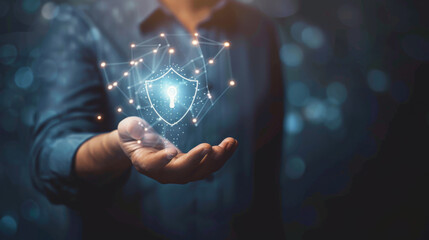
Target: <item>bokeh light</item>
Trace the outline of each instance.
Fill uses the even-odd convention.
[[[327,109],[325,104],[320,100],[315,98],[309,100],[309,102],[305,108],[304,110],[304,114],[309,121],[315,123],[319,123],[323,121],[326,115],[326,113]]]
[[[325,41],[325,38],[323,32],[319,28],[311,26],[308,26],[304,28],[301,34],[301,38],[303,43],[305,43],[309,48],[316,49],[322,47]]]
[[[48,2],[44,4],[41,10],[41,14],[46,20],[50,20],[54,19],[57,15],[59,10],[57,5],[55,3],[51,2]]]
[[[333,105],[327,107],[326,112],[324,124],[327,128],[331,130],[335,130],[339,129],[342,125],[342,118],[341,111],[338,106]]]
[[[287,114],[284,121],[284,128],[287,134],[297,134],[301,132],[303,130],[304,124],[303,120],[301,116],[298,112],[291,112]]]
[[[22,3],[22,7],[25,11],[30,13],[34,12],[39,8],[40,4],[40,0],[23,0]]]
[[[304,56],[302,49],[297,45],[295,44],[285,44],[281,47],[280,54],[281,60],[282,60],[284,64],[290,67],[296,67],[298,66],[302,63]]]
[[[27,199],[29,200],[24,201],[21,206],[21,211],[22,215],[26,220],[31,221],[35,221],[39,219],[40,215],[40,208],[38,204],[33,200],[31,199]]]
[[[369,84],[370,89],[376,92],[383,92],[387,90],[389,84],[387,75],[382,71],[377,69],[372,69],[374,70],[369,71],[367,78],[368,86]]]
[[[30,87],[33,82],[33,74],[32,70],[28,67],[20,67],[15,74],[15,76],[14,80],[16,85],[20,88],[26,89],[26,88]]]
[[[347,90],[345,86],[342,83],[338,82],[333,82],[329,84],[326,90],[327,95],[328,99],[331,103],[337,104],[341,104],[344,103],[347,98]]]
[[[12,216],[6,215],[0,219],[0,231],[3,235],[8,236],[12,236],[16,233],[18,225],[17,221]]]

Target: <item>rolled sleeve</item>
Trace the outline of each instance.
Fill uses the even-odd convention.
[[[71,134],[59,139],[55,140],[50,147],[45,148],[45,153],[41,157],[47,160],[45,163],[46,164],[45,169],[50,169],[48,175],[53,175],[62,178],[69,178],[73,177],[72,172],[73,160],[76,154],[78,148],[86,141],[97,134],[93,133],[83,133],[77,134]]]
[[[104,89],[103,80],[97,65],[97,56],[94,41],[89,37],[91,28],[77,10],[67,6],[62,6],[57,18],[51,23],[50,30],[41,49],[41,54],[35,65],[36,77],[40,84],[39,92],[38,107],[36,114],[32,152],[32,179],[37,188],[41,191],[54,203],[63,203],[69,205],[75,205],[84,198],[86,202],[88,197],[87,193],[101,191],[101,187],[95,187],[79,181],[76,177],[74,171],[74,159],[77,151],[82,144],[95,135],[112,130],[113,122],[108,107],[109,103]],[[103,121],[96,121],[96,114],[103,114]]]

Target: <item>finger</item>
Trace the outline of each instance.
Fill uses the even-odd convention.
[[[125,141],[136,140],[142,139],[145,133],[145,127],[148,126],[147,122],[144,120],[138,117],[128,117],[124,119],[118,124],[118,132],[121,139]]]
[[[138,171],[146,175],[155,179],[158,177],[160,170],[168,164],[179,152],[174,148],[167,148],[160,150],[145,148],[147,149],[141,149],[143,150],[137,154],[132,160],[134,165]]]
[[[212,151],[212,147],[207,143],[203,143],[195,147],[190,151],[188,153],[184,154],[170,162],[165,166],[164,171],[164,176],[167,182],[176,183],[184,183],[188,182],[192,173],[199,165],[199,164],[204,158],[208,154]]]
[[[214,172],[220,169],[230,157],[231,157],[238,145],[238,143],[235,139],[231,138],[227,138],[221,142],[218,146],[212,146],[213,151],[202,161],[197,169],[193,174],[192,179],[195,180],[199,180],[203,179],[207,177]]]

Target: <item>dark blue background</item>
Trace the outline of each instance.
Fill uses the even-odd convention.
[[[282,169],[282,197],[284,225],[288,239],[301,239],[305,232],[322,224],[324,220],[324,205],[327,200],[347,193],[355,175],[362,171],[365,162],[374,161],[389,130],[389,126],[399,107],[407,103],[412,95],[416,70],[429,60],[429,22],[424,12],[424,1],[374,0],[245,0],[278,21],[283,44],[280,52],[287,78],[287,114],[285,118],[285,152]],[[37,103],[39,83],[35,79],[36,74],[53,74],[34,67],[33,62],[37,57],[44,30],[50,19],[56,18],[56,5],[65,1],[23,0],[0,0],[0,211],[0,239],[63,239],[73,220],[68,217],[65,207],[50,204],[45,197],[36,192],[30,180],[29,161],[30,134]],[[73,4],[85,1],[66,1]],[[411,126],[402,125],[404,129]]]

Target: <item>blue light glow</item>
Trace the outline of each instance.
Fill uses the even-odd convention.
[[[368,74],[367,80],[369,85],[370,89],[376,92],[383,92],[387,90],[389,81],[387,76],[386,75],[383,71],[376,69],[372,69]]]
[[[303,52],[299,46],[295,44],[285,44],[281,47],[280,54],[281,60],[282,60],[284,64],[290,67],[296,67],[298,66],[302,63],[304,56]]]
[[[338,82],[333,82],[329,84],[326,90],[327,96],[330,102],[336,104],[340,105],[340,104],[344,103],[347,98],[347,90],[345,86],[342,83]]]
[[[32,85],[33,79],[33,74],[32,70],[28,67],[21,67],[20,70],[19,68],[15,74],[15,79],[14,77],[15,84],[19,87],[25,89]]]
[[[287,133],[292,134],[297,134],[301,132],[304,126],[304,123],[302,118],[298,112],[290,112],[292,113],[288,113],[285,119],[284,125],[284,129],[285,129]]]
[[[8,236],[12,236],[16,233],[18,225],[16,221],[12,216],[6,215],[0,219],[0,232],[5,235]]]
[[[301,36],[302,42],[303,42],[310,48],[315,49],[319,48],[324,44],[325,40],[324,34],[323,33],[320,29],[316,27],[308,26],[302,32]]]
[[[322,122],[325,118],[327,109],[325,104],[321,101],[317,99],[311,99],[307,105],[304,110],[304,113],[308,120],[314,123],[318,123]]]

